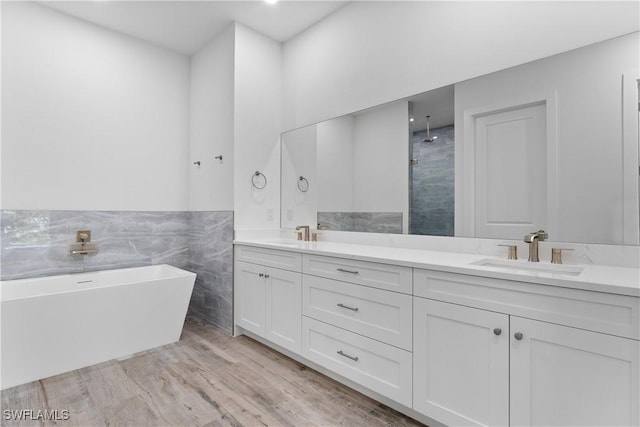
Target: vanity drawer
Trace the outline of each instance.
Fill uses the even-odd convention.
[[[417,296],[485,309],[558,324],[640,340],[640,298],[635,297],[521,282],[416,269],[414,269],[414,291]]]
[[[333,280],[309,275],[303,275],[303,314],[310,317],[389,344],[411,351],[412,347],[412,296]]]
[[[412,294],[412,269],[407,267],[337,258],[323,256],[309,255],[305,254],[303,257],[303,272],[307,274],[374,287],[408,294]]]
[[[303,316],[303,356],[312,361],[378,393],[409,407],[412,405],[412,353],[370,339]]]
[[[240,245],[235,245],[235,260],[283,269],[293,271],[300,272],[302,264],[302,256],[300,253]]]

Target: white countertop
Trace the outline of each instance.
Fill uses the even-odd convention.
[[[356,260],[378,262],[417,268],[518,281],[546,285],[640,297],[640,269],[636,268],[581,264],[564,264],[559,266],[542,262],[538,265],[551,269],[567,267],[572,268],[577,267],[583,270],[577,275],[567,275],[544,271],[530,271],[518,269],[521,264],[524,269],[533,265],[526,260],[508,261],[503,258],[472,254],[368,245],[350,244],[324,241],[320,242],[306,242],[282,239],[244,239],[233,241],[238,244],[310,254],[323,255]],[[473,264],[485,260],[491,260],[509,266],[513,263],[513,268],[481,266]]]

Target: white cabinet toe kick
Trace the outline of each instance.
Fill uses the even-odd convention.
[[[434,425],[515,426],[545,425],[564,426],[640,426],[640,297],[486,277],[399,265],[386,259],[375,262],[296,251],[235,244],[235,325],[263,342],[420,421]]]

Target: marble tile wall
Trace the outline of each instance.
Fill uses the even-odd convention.
[[[222,212],[188,212],[188,235],[190,256],[186,269],[197,274],[196,281],[190,304],[190,310],[198,316],[223,329],[227,334],[232,334],[233,317],[233,252],[232,248],[233,236],[233,212],[229,211]]]
[[[317,212],[317,223],[319,228],[337,231],[354,231],[354,222],[353,213],[349,212]]]
[[[8,280],[167,263],[171,265],[193,271],[198,274],[190,309],[199,316],[230,333],[232,326],[232,254],[233,212],[172,212],[1,210],[0,215],[0,280]],[[69,256],[69,245],[75,241],[75,231],[84,229],[92,230],[92,241],[100,251],[94,255]]]
[[[402,212],[317,212],[317,222],[325,229],[337,231],[353,231],[379,233],[383,233],[402,234]]]
[[[431,136],[439,136],[436,141],[429,143],[422,142],[426,135],[426,131],[413,132],[412,140],[413,158],[419,162],[412,167],[411,174],[411,185],[410,234],[449,236],[454,236],[454,192],[455,188],[454,153],[454,126],[447,126],[431,130]]]
[[[6,280],[99,270],[167,263],[179,267],[186,267],[189,257],[187,219],[184,212],[83,211],[2,210],[1,217],[0,280]],[[92,230],[92,240],[100,251],[94,255],[69,255],[69,245],[75,241],[76,230]]]

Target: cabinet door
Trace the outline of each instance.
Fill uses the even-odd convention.
[[[638,341],[511,316],[511,425],[524,426],[540,425],[567,426],[637,426],[639,422],[638,415],[639,395],[638,351],[640,345]]]
[[[301,273],[292,272],[273,268],[265,268],[266,273],[267,291],[266,300],[262,299],[266,304],[265,338],[281,346],[297,353],[301,352],[301,315],[302,293],[302,283]]]
[[[420,298],[414,298],[414,378],[413,409],[447,425],[500,426],[509,425],[509,317],[503,314]]]
[[[264,336],[265,332],[266,309],[265,300],[267,294],[266,289],[267,282],[264,277],[266,268],[261,266],[244,262],[236,262],[235,274],[236,310],[236,324],[247,330],[255,333]]]

